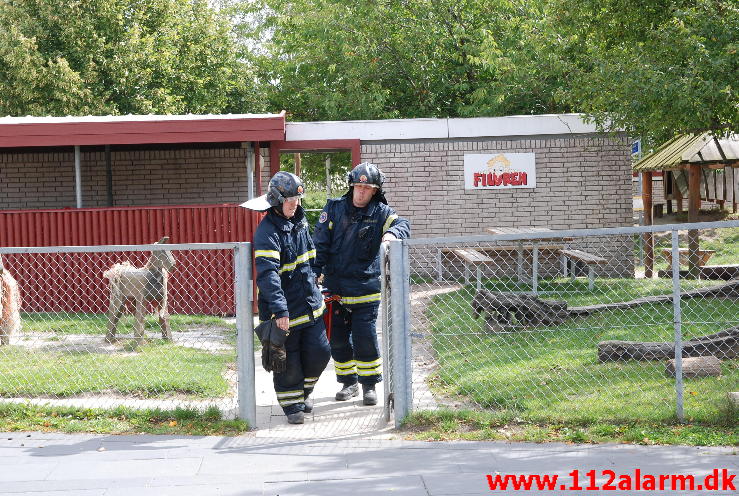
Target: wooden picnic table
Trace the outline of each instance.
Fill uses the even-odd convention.
[[[572,240],[574,238],[568,237],[557,237],[553,238],[531,239],[513,240],[516,244],[517,258],[517,273],[519,282],[524,282],[523,264],[524,252],[530,250],[532,253],[532,273],[531,277],[532,289],[535,294],[538,290],[538,258],[540,250],[561,251],[565,246],[561,244],[556,244]],[[550,233],[555,231],[545,227],[488,227],[484,230],[491,235],[512,234]],[[484,251],[495,251],[496,247],[492,247]],[[543,242],[548,243],[545,245],[539,245]],[[525,241],[528,246],[523,246]]]
[[[508,227],[488,227],[484,230],[490,234],[496,235],[507,234],[519,234],[542,233],[549,233],[554,232],[554,230],[546,227],[526,227],[522,228]],[[574,239],[570,237],[558,237],[554,238],[545,238],[549,241],[571,241]],[[534,240],[525,240],[529,242]]]

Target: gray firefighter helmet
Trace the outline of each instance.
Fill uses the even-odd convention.
[[[288,199],[293,198],[302,198],[304,195],[304,188],[302,180],[296,175],[288,172],[280,171],[271,178],[268,185],[266,194],[243,203],[240,206],[259,211],[267,210],[271,207],[281,208],[282,204]]]

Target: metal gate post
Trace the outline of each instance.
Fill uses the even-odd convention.
[[[250,429],[256,428],[255,364],[254,359],[252,296],[251,249],[251,243],[237,243],[234,252],[234,268],[237,339],[237,369],[238,417],[248,422]]]
[[[676,410],[677,417],[680,422],[684,422],[683,397],[682,355],[682,331],[681,326],[682,322],[681,313],[679,259],[679,245],[678,230],[672,230],[672,269],[673,291],[674,334],[675,345],[674,350],[675,368]]]
[[[410,338],[410,326],[409,271],[408,248],[402,240],[389,241],[391,298],[391,316],[392,322],[390,335],[392,359],[393,389],[395,428],[400,427],[403,420],[410,412],[412,404]]]
[[[391,311],[389,277],[389,253],[387,249],[387,243],[382,243],[380,248],[381,282],[381,309],[382,355],[385,359],[385,364],[383,372],[384,378],[384,393],[385,397],[384,406],[384,413],[385,421],[389,423],[391,416],[393,407],[394,387],[394,381],[391,355],[392,347],[390,344],[390,337],[392,333],[392,323],[390,317]]]

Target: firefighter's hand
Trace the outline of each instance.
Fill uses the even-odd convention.
[[[277,318],[275,321],[278,327],[283,330],[288,330],[289,326],[289,317],[284,317],[280,318]]]
[[[390,241],[395,240],[398,238],[393,234],[389,232],[388,232],[384,234],[382,238],[382,242]]]

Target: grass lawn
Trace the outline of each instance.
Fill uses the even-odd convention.
[[[203,412],[179,408],[172,410],[149,409],[137,410],[121,407],[109,410],[101,409],[87,409],[11,404],[0,404],[0,421],[5,432],[22,431],[57,431],[70,433],[83,432],[91,432],[111,434],[136,434],[141,433],[179,435],[237,435],[247,431],[249,427],[247,422],[240,420],[223,420],[220,412],[215,406]],[[20,434],[25,437],[32,435]]]
[[[227,365],[235,361],[235,352],[212,352],[178,346],[168,342],[158,340],[142,346],[132,353],[112,353],[106,354],[76,351],[72,352],[49,352],[30,349],[19,346],[7,346],[0,349],[0,396],[8,397],[25,396],[46,396],[65,397],[92,392],[109,392],[133,395],[141,397],[163,397],[176,393],[197,398],[219,397],[225,395],[229,386],[223,375]]]
[[[209,350],[185,346],[155,338],[140,346],[132,339],[123,339],[111,347],[101,340],[106,331],[107,317],[103,314],[61,313],[30,313],[22,315],[22,332],[26,337],[18,343],[27,343],[32,346],[14,345],[0,347],[0,397],[43,397],[66,398],[87,394],[98,394],[103,404],[108,394],[111,406],[118,401],[113,395],[125,395],[131,398],[194,400],[223,397],[229,393],[230,386],[225,376],[228,367],[232,367],[236,359],[235,348],[227,346]],[[57,430],[67,432],[136,433],[211,435],[236,435],[248,430],[246,422],[222,420],[220,411],[214,406],[203,412],[180,408],[173,410],[115,408],[97,409],[0,403],[0,420],[5,430]],[[205,332],[216,337],[226,335],[225,344],[235,344],[235,326],[218,317],[195,315],[172,315],[170,320],[174,332]],[[125,316],[117,328],[120,334],[133,334],[133,316]],[[146,330],[157,335],[160,331],[158,321],[150,315],[146,322]],[[192,345],[206,346],[202,334],[196,334]]]
[[[600,363],[597,358],[597,342],[608,340],[671,341],[674,335],[672,304],[648,305],[628,310],[607,311],[556,326],[496,334],[487,331],[484,320],[472,318],[470,303],[475,288],[467,287],[459,291],[435,296],[427,310],[433,347],[440,367],[430,379],[433,389],[460,404],[472,404],[487,410],[471,423],[506,424],[525,422],[535,426],[594,426],[613,423],[625,426],[632,424],[665,426],[675,421],[675,381],[665,375],[663,362],[622,362]],[[739,418],[726,399],[726,392],[739,390],[739,360],[723,360],[721,377],[685,380],[685,417],[690,422],[704,425],[737,427]],[[563,280],[542,281],[540,287],[546,299],[567,300],[569,307],[630,300],[642,296],[671,293],[672,281],[665,280],[599,279],[593,292],[587,292],[587,282]],[[739,323],[739,301],[713,299],[682,301],[684,339],[719,331]],[[433,419],[437,427],[445,422],[459,422],[465,416],[435,417],[435,412],[413,417],[408,425]],[[510,290],[515,284],[509,280],[487,284],[489,290]],[[718,284],[710,281],[684,281],[683,289]],[[588,439],[597,434],[580,434]]]
[[[107,318],[105,314],[61,313],[30,313],[22,315],[22,333],[26,336],[17,345],[0,347],[0,396],[7,397],[41,396],[68,397],[86,393],[125,394],[139,397],[160,398],[176,395],[195,398],[223,397],[228,391],[229,386],[224,376],[227,365],[236,361],[234,348],[208,350],[184,346],[157,339],[139,346],[132,339],[121,339],[118,348],[105,347],[101,336],[106,332]],[[210,331],[216,336],[226,334],[226,344],[235,344],[235,326],[219,317],[196,315],[172,315],[170,322],[175,332]],[[133,334],[133,316],[128,316],[119,323],[118,334]],[[147,331],[157,334],[161,331],[157,319],[150,315],[145,323]],[[203,337],[197,337],[194,343],[203,347]]]

